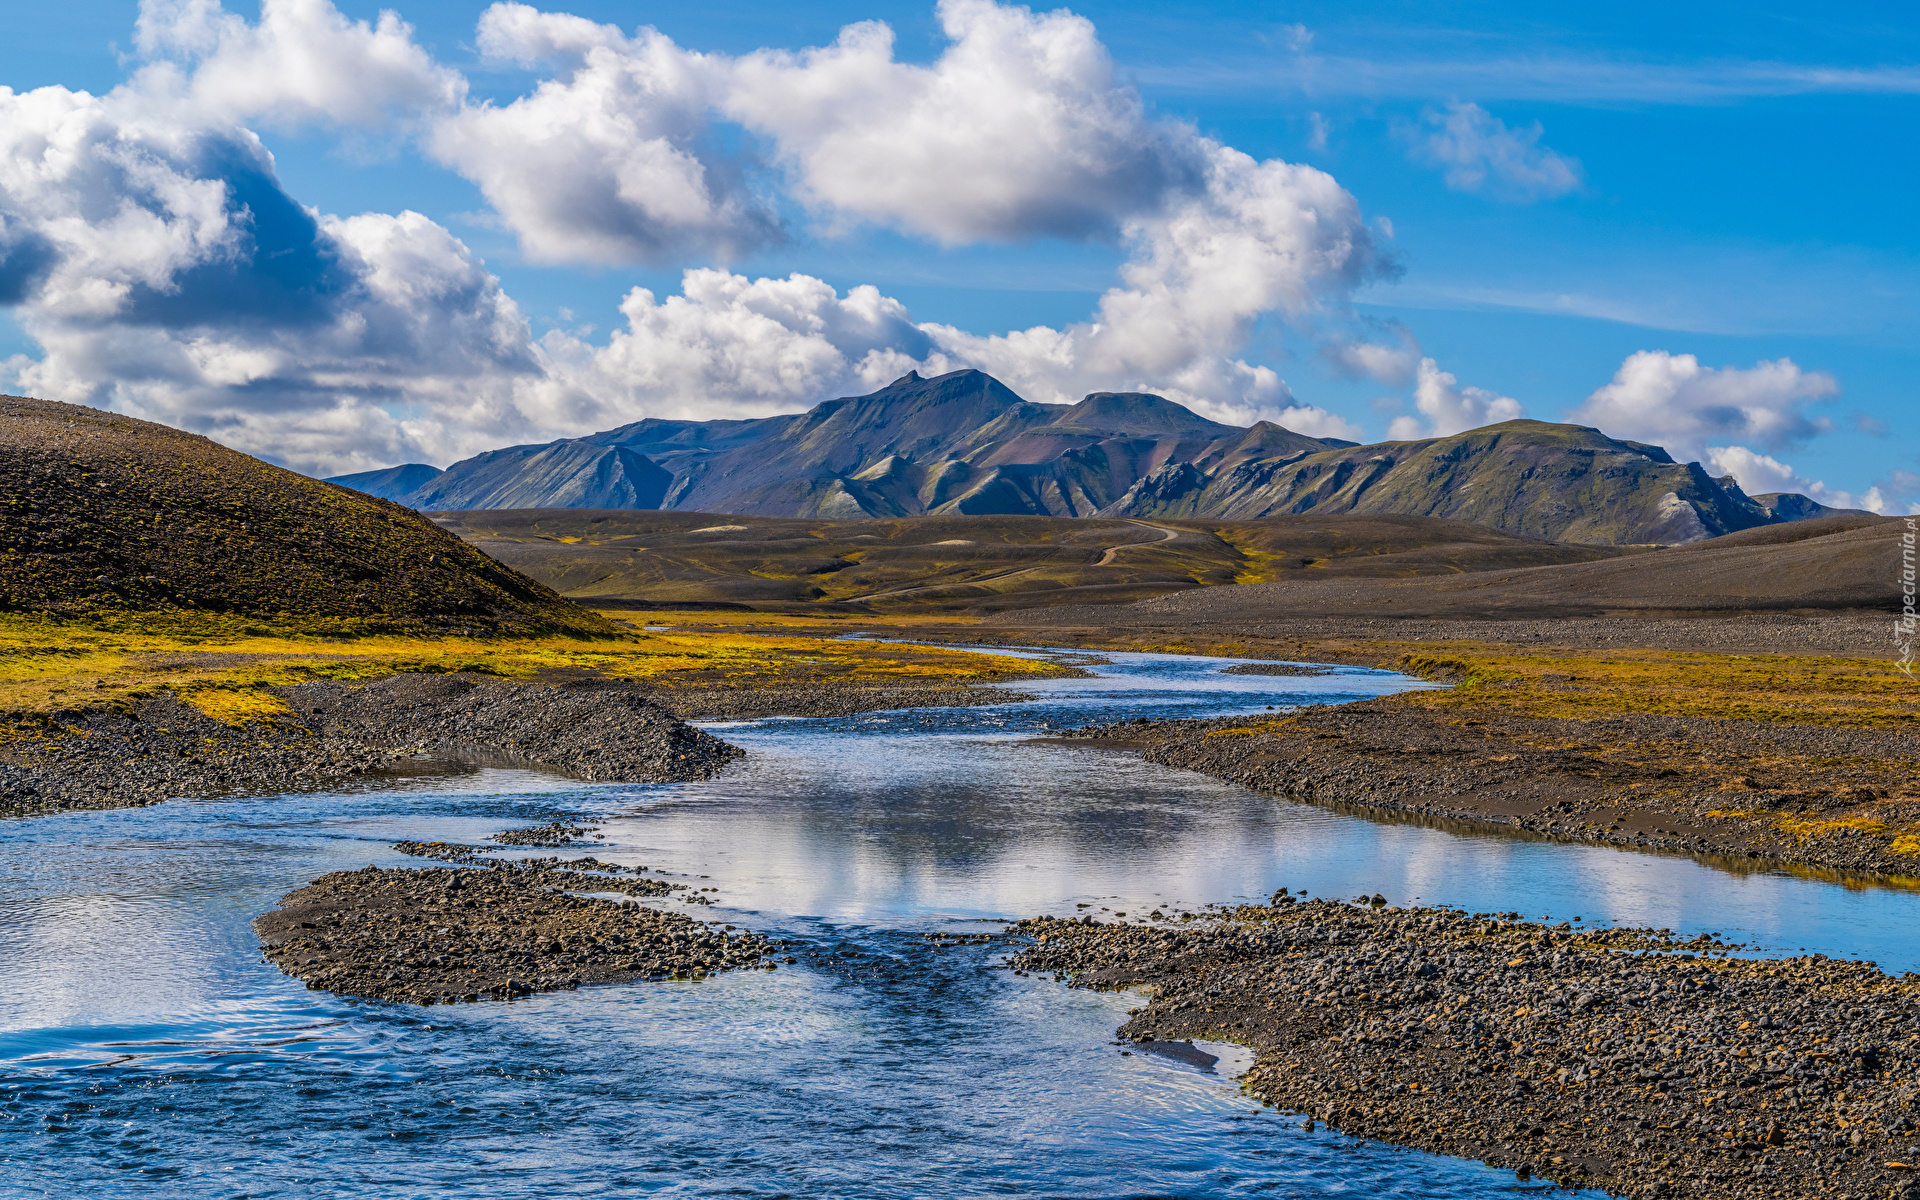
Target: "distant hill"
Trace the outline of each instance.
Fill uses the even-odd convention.
[[[385,499],[398,500],[423,488],[443,473],[441,469],[427,464],[414,463],[373,471],[330,477],[326,481]]]
[[[585,508],[658,509],[673,477],[643,455],[622,446],[602,446],[585,441],[571,440],[544,445],[522,446],[484,453],[436,476],[407,497],[407,502],[421,509],[466,510],[470,509]]]
[[[1779,522],[1815,520],[1838,516],[1873,517],[1877,515],[1867,510],[1834,508],[1820,504],[1803,495],[1792,493],[1766,493],[1753,496],[1753,500]]]
[[[232,614],[377,620],[425,630],[614,632],[614,627],[481,553],[406,507],[266,464],[198,436],[91,408],[19,397],[0,397],[0,528],[0,609],[75,616],[104,611],[185,609]]]
[[[1678,464],[1660,447],[1619,440],[1583,426],[1516,420],[1448,437],[1367,446],[1307,436],[1265,421],[1247,429],[1212,422],[1171,401],[1145,393],[1093,393],[1075,405],[1031,404],[982,371],[962,370],[928,379],[913,372],[870,394],[827,401],[806,412],[756,420],[682,421],[650,419],[582,438],[492,451],[458,463],[397,499],[428,512],[508,508],[630,508],[843,520],[926,515],[1187,518],[1245,520],[1307,512],[1401,514],[1471,521],[1514,535],[1599,544],[1685,544],[1748,528],[1833,513],[1803,496],[1774,496],[1767,505],[1746,496],[1731,478],[1713,479],[1697,463]]]
[[[1431,618],[1556,619],[1614,614],[1709,613],[1852,609],[1898,610],[1901,600],[1898,579],[1900,518],[1832,517],[1747,530],[1714,540],[1638,553],[1629,557],[1491,570],[1436,579],[1359,581],[1301,576],[1233,589],[1230,594],[1202,590],[1148,599],[1118,618],[1106,610],[1058,608],[1031,618],[1041,622],[1163,621],[1186,629],[1300,618]]]
[[[1206,586],[1290,579],[1453,577],[1469,572],[1545,564],[1586,562],[1651,551],[1551,544],[1454,521],[1408,516],[1310,515],[1241,522],[955,515],[845,521],[688,513],[549,509],[440,514],[438,521],[493,556],[584,604],[604,607],[712,604],[870,609],[998,610],[1057,604],[1120,603]]]

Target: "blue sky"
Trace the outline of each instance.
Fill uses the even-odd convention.
[[[314,262],[344,246],[338,294],[377,292],[271,330],[258,315],[154,319],[84,300],[88,287],[146,270],[156,312],[214,286],[196,255],[239,254],[264,271],[267,247],[179,250],[166,268],[106,261],[99,247],[67,248],[58,199],[0,179],[0,211],[19,246],[36,230],[95,265],[15,299],[4,338],[18,386],[179,423],[304,470],[350,469],[415,457],[441,462],[488,445],[575,433],[648,415],[728,416],[794,409],[859,386],[901,362],[984,366],[1040,400],[1103,385],[1159,389],[1224,420],[1272,419],[1367,439],[1443,432],[1511,414],[1586,421],[1736,471],[1751,491],[1827,486],[1820,498],[1903,511],[1919,499],[1920,272],[1912,239],[1920,95],[1920,22],[1898,5],[1493,4],[1075,5],[1092,30],[1032,20],[962,37],[929,3],[651,5],[575,0],[545,10],[670,38],[674,69],[732,73],[670,96],[652,82],[612,102],[674,110],[529,174],[507,143],[527,127],[487,122],[545,83],[579,81],[592,69],[482,39],[482,3],[402,2],[408,64],[373,82],[357,77],[352,36],[313,61],[341,78],[301,91],[260,82],[277,70],[257,3],[236,2],[219,51],[205,2],[150,0],[143,45],[138,3],[77,0],[54,11],[0,10],[0,83],[122,97],[97,117],[183,180],[234,180],[183,141],[257,136],[284,195],[322,216]],[[1107,108],[1046,152],[1112,160],[1041,184],[1016,165],[988,190],[977,139],[931,161],[974,162],[948,182],[887,198],[886,166],[842,167],[834,136],[900,148],[904,165],[929,137],[853,100],[787,113],[781,92],[836,79],[821,65],[754,82],[739,72],[757,53],[823,47],[861,20],[892,28],[892,62],[946,72],[961,101],[939,119],[967,126],[966,97],[1000,95],[962,72],[1033,42],[1110,54],[1112,77],[1048,82],[1050,100]],[[1353,211],[1313,182],[1263,174],[1269,203],[1321,205],[1317,229],[1370,240],[1350,261],[1296,279],[1276,265],[1234,309],[1175,345],[1155,340],[1227,290],[1190,262],[1167,264],[1186,202],[1238,238],[1276,227],[1219,174],[1228,147],[1258,164],[1297,163],[1329,175]],[[621,136],[680,148],[738,185],[681,232],[658,240],[617,213],[592,229],[510,198],[630,153]],[[817,278],[837,295],[759,300],[734,294],[671,308],[686,269],[762,279]],[[741,306],[801,306],[817,329],[775,347],[740,332]],[[1088,332],[1107,289],[1131,287],[1148,307],[1130,332],[1113,319]],[[46,115],[14,105],[11,154],[44,144]],[[985,113],[979,135],[1019,162],[1023,128]],[[862,284],[903,306],[910,319],[836,307]],[[959,211],[976,184],[988,206],[1008,188],[1030,190],[1000,218]],[[606,119],[581,86],[555,102],[562,120]],[[339,0],[333,29],[380,22],[381,5]],[[333,227],[325,219],[407,212],[431,225]],[[342,335],[381,327],[414,330],[412,349]],[[1037,325],[1061,335],[1040,348],[990,338]],[[631,84],[645,55],[634,40],[609,44]],[[547,45],[563,26],[519,23],[516,46]],[[619,306],[636,285],[654,294],[638,325]],[[736,379],[745,345],[772,356]],[[416,263],[434,285],[394,283]],[[201,270],[188,285],[150,274]],[[580,182],[583,210],[606,197]]]

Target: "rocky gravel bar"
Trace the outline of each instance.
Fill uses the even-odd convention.
[[[557,868],[549,860],[530,866],[502,862],[486,867],[383,869],[372,867],[326,875],[283,897],[279,908],[253,921],[268,960],[314,989],[363,998],[428,1005],[515,997],[585,985],[694,977],[729,969],[774,968],[772,943],[760,935],[590,893],[660,896],[672,889],[660,881]]]
[[[1031,941],[1009,964],[1018,971],[1056,973],[1079,987],[1144,989],[1152,998],[1119,1031],[1134,1042],[1210,1039],[1245,1043],[1257,1052],[1244,1086],[1263,1101],[1355,1136],[1484,1161],[1529,1177],[1631,1197],[1910,1199],[1920,1198],[1920,976],[1889,977],[1871,963],[1811,957],[1752,959],[1710,936],[1681,941],[1665,930],[1549,926],[1495,914],[1293,899],[1277,892],[1274,904],[1220,910],[1181,921],[1103,924],[1091,918],[1034,918],[1012,929]]]
[[[236,725],[216,720],[170,693],[117,705],[15,718],[12,737],[0,747],[0,817],[66,810],[136,806],[178,797],[242,792],[255,794],[322,786],[414,757],[523,763],[589,781],[666,782],[708,778],[745,752],[672,716],[645,687],[587,680],[552,686],[513,683],[475,674],[398,674],[361,683],[318,681],[266,689],[286,705],[286,712]]]

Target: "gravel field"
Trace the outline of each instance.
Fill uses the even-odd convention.
[[[1357,1136],[1488,1162],[1535,1178],[1632,1197],[1911,1200],[1920,1196],[1920,976],[1892,979],[1872,965],[1811,956],[1780,960],[1727,957],[1730,947],[1705,937],[1682,943],[1663,930],[1548,927],[1516,916],[1328,901],[1293,902],[1277,892],[1274,904],[1190,915],[1156,913],[1149,923],[1102,924],[1090,918],[1035,918],[1014,927],[1031,941],[1011,962],[1018,971],[1056,973],[1081,987],[1138,987],[1152,995],[1119,1032],[1142,1048],[1177,1039],[1232,1040],[1256,1049],[1246,1088],[1273,1105]]]

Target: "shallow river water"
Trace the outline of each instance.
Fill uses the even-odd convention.
[[[1111,1035],[1137,997],[1083,992],[997,969],[1003,945],[929,950],[923,931],[984,932],[1035,913],[1170,911],[1294,890],[1711,932],[1783,950],[1872,958],[1893,971],[1920,968],[1920,896],[1634,853],[1368,821],[1282,801],[1110,752],[1028,740],[1061,727],[1138,716],[1202,716],[1363,697],[1421,684],[1356,668],[1308,678],[1221,675],[1227,659],[1113,654],[1088,678],[1011,685],[1039,699],[984,707],[714,726],[750,756],[706,784],[590,786],[522,770],[427,771],[328,793],[207,800],[0,825],[0,1195],[53,1197],[1054,1196],[1472,1197],[1540,1190],[1508,1173],[1307,1130],[1241,1096],[1231,1078],[1246,1056],[1221,1046],[1213,1068],[1119,1051]],[[596,857],[649,867],[711,892],[713,907],[661,903],[812,945],[784,969],[429,1009],[351,1001],[308,990],[263,962],[247,922],[317,874],[366,865],[423,866],[389,849],[400,838],[459,841],[558,816],[583,817],[606,837]]]

